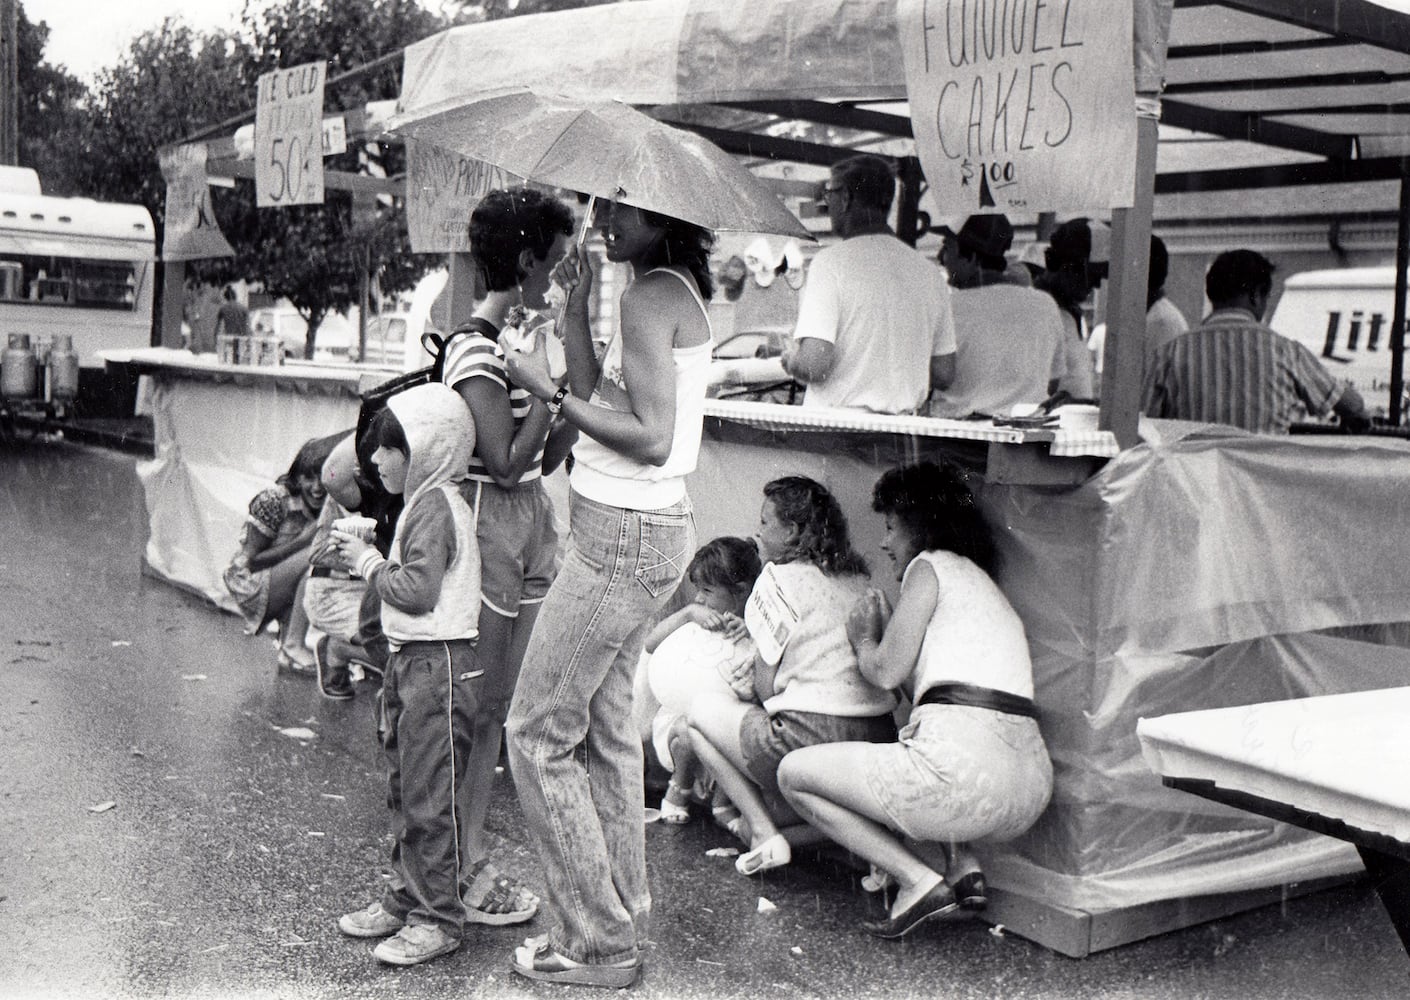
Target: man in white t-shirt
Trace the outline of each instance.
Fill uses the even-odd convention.
[[[970,215],[957,234],[945,228],[940,260],[954,289],[951,300],[955,322],[957,346],[955,379],[936,393],[929,412],[935,417],[962,418],[973,414],[1008,415],[1017,403],[1041,404],[1056,388],[1075,389],[1069,379],[1063,341],[1065,333],[1057,305],[1049,294],[1015,284],[1008,273],[1006,255],[1012,244],[1013,228],[1003,214]]]
[[[895,192],[895,174],[886,159],[864,154],[835,164],[821,194],[835,231],[844,241],[819,251],[811,263],[801,297],[794,340],[781,358],[786,372],[808,387],[802,405],[855,408],[881,413],[914,413],[923,410],[933,387],[944,387],[953,379],[956,347],[948,288],[934,264],[895,236],[886,221]]]

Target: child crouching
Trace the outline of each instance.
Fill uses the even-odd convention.
[[[426,384],[392,396],[367,430],[377,446],[372,459],[387,490],[406,498],[386,560],[366,541],[335,531],[345,565],[366,579],[382,600],[382,626],[391,650],[380,698],[380,736],[389,772],[389,801],[393,824],[392,876],[381,900],[339,919],[340,931],[355,938],[387,937],[372,952],[381,962],[411,966],[454,951],[462,940],[465,917],[460,896],[460,832],[455,797],[468,753],[479,676],[475,645],[480,607],[480,566],[473,516],[457,487],[464,478],[474,442],[474,425],[463,399],[441,384]]]
[[[756,544],[747,538],[721,537],[709,541],[697,551],[687,569],[687,578],[697,591],[693,602],[661,621],[646,638],[643,651],[651,655],[646,668],[652,693],[661,706],[652,723],[653,744],[660,762],[673,773],[659,809],[663,823],[680,824],[689,821],[689,801],[709,797],[715,822],[740,837],[739,812],[718,790],[706,788],[713,784],[691,748],[685,714],[693,700],[707,692],[754,702],[753,677],[755,646],[743,622],[744,607],[762,567]]]

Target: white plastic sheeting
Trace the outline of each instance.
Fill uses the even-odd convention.
[[[358,409],[358,371],[295,366],[267,370],[234,368],[198,362],[185,351],[144,351],[133,355],[139,369],[147,373],[144,405],[154,418],[155,458],[136,465],[147,503],[150,533],[144,556],[149,573],[202,595],[226,610],[237,610],[222,581],[222,573],[236,550],[250,499],[286,472],[295,454],[304,441],[354,427]]]

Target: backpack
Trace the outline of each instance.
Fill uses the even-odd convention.
[[[422,333],[421,346],[433,359],[432,364],[394,377],[362,392],[355,434],[358,485],[364,498],[361,513],[376,519],[378,523],[376,534],[378,548],[385,554],[389,547],[396,520],[402,508],[402,497],[388,493],[382,485],[371,456],[375,448],[365,437],[372,420],[392,396],[418,385],[442,381],[446,351],[452,340],[463,332],[478,332],[492,340],[497,339],[499,331],[491,322],[473,316],[468,322],[457,327],[448,338],[429,331]]]

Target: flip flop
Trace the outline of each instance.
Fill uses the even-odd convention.
[[[735,865],[738,872],[745,875],[754,875],[789,864],[791,860],[791,847],[783,834],[774,834],[756,848],[738,857]]]
[[[513,971],[527,978],[540,981],[614,988],[627,988],[635,983],[641,971],[640,959],[630,959],[619,963],[605,964],[578,963],[556,952],[545,939],[533,948],[528,943],[516,949],[510,964]]]

